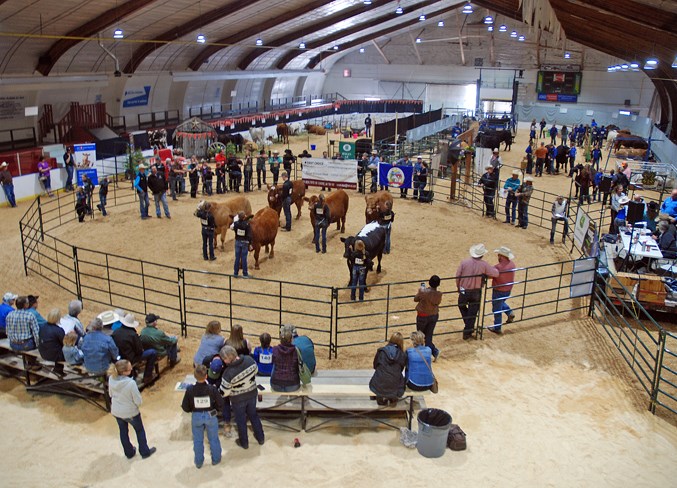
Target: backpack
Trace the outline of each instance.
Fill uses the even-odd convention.
[[[455,424],[451,424],[447,440],[447,447],[452,450],[457,451],[461,451],[467,449],[466,435],[459,425]]]

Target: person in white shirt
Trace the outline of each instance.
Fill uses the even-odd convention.
[[[84,326],[78,318],[79,314],[82,312],[83,306],[82,302],[78,300],[73,300],[69,303],[68,310],[68,314],[62,317],[58,325],[63,329],[65,334],[67,334],[74,330],[78,336],[79,341],[85,334]]]
[[[562,237],[562,241],[564,244],[568,231],[568,219],[566,215],[568,201],[560,194],[552,204],[552,214],[551,221],[552,223],[550,235],[550,244],[554,244],[554,237],[558,221],[562,221],[564,224],[564,229]]]

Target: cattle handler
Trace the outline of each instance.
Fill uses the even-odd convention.
[[[203,251],[203,260],[215,260],[216,258],[214,254],[215,224],[215,220],[213,215],[211,212],[211,204],[206,201],[202,208],[196,211],[195,215],[201,220],[202,229]]]
[[[243,211],[240,211],[235,218],[231,227],[235,232],[235,254],[234,271],[233,276],[237,278],[240,267],[242,268],[243,278],[249,278],[247,263],[247,259],[252,239],[252,234],[249,220]]]

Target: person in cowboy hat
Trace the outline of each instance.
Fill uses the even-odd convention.
[[[520,176],[520,171],[515,168],[512,172],[511,177],[507,179],[504,185],[504,189],[506,193],[505,213],[506,217],[505,223],[511,223],[514,225],[516,220],[517,200],[515,193],[518,189],[520,185],[519,174]]]
[[[515,193],[515,195],[518,199],[518,223],[517,227],[524,229],[526,229],[528,225],[528,208],[530,199],[533,192],[533,179],[530,175],[524,178],[524,182]]]
[[[470,339],[475,325],[476,318],[480,308],[482,281],[484,275],[493,278],[499,276],[499,271],[481,258],[488,252],[484,244],[480,243],[470,247],[469,252],[471,257],[461,261],[456,272],[456,284],[459,292],[458,303],[458,307],[464,322],[463,339],[466,340]]]
[[[149,218],[148,211],[150,202],[149,201],[147,176],[145,172],[146,167],[142,162],[138,167],[138,172],[134,181],[134,187],[136,190],[139,198],[140,214],[142,219],[145,220]]]
[[[494,166],[488,164],[485,169],[485,172],[479,180],[478,185],[483,187],[484,201],[485,211],[484,215],[490,217],[495,217],[495,200],[498,181]]]
[[[144,350],[143,345],[137,331],[139,324],[135,319],[134,314],[126,314],[121,321],[121,327],[113,332],[112,337],[119,351],[122,358],[128,360],[134,365],[142,361],[146,361],[143,379],[144,384],[149,385],[153,380],[153,371],[157,358],[157,352],[153,349]]]
[[[371,151],[371,157],[369,158],[368,165],[371,175],[371,179],[370,192],[374,194],[377,190],[378,172],[378,168],[380,161],[380,159],[378,155],[378,151],[375,149]]]
[[[270,171],[272,175],[273,179],[273,186],[276,186],[278,182],[280,166],[283,162],[282,158],[279,155],[279,150],[273,150],[272,155],[269,160]]]
[[[490,159],[488,164],[494,168],[494,172],[496,176],[497,182],[500,177],[500,168],[503,166],[501,158],[499,154],[499,148],[494,148],[492,152],[492,156]]]
[[[515,315],[510,307],[506,303],[507,299],[510,295],[515,279],[515,269],[514,256],[510,249],[504,245],[493,251],[497,254],[498,259],[498,263],[494,266],[500,274],[492,280],[492,310],[494,317],[494,326],[487,329],[497,334],[501,334],[502,320],[502,314],[505,312],[508,318],[506,323],[513,322]]]
[[[625,227],[626,223],[627,209],[627,205],[630,201],[630,198],[628,196],[624,196],[619,199],[618,203],[619,205],[619,209],[617,213],[615,218],[614,223],[616,229],[620,229],[621,227]]]
[[[13,181],[12,176],[8,168],[8,163],[3,161],[0,165],[0,184],[2,185],[7,201],[12,208],[17,206],[15,198]]]

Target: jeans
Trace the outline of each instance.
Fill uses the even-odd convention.
[[[424,193],[423,193],[427,183],[426,181],[422,181],[417,184],[418,190],[418,198],[419,202],[423,201],[424,199]]]
[[[489,193],[485,190],[484,194],[485,214],[487,216],[491,216],[491,217],[495,216],[495,206],[494,201],[495,197],[495,193],[492,189]]]
[[[148,192],[138,191],[140,214],[142,218],[148,218],[149,200]]]
[[[218,424],[217,416],[211,416],[209,412],[193,412],[191,424],[193,440],[194,460],[196,466],[201,466],[204,462],[204,433],[206,431],[211,453],[212,464],[217,464],[221,461],[222,453],[221,443],[219,439]]]
[[[146,361],[144,373],[144,378],[143,376],[144,381],[148,381],[152,380],[154,367],[157,359],[157,354],[156,350],[151,348],[151,349],[145,349],[142,355],[142,359]]]
[[[229,187],[231,191],[234,191],[239,192],[239,188],[241,180],[242,173],[239,171],[235,172],[231,172],[229,175]]]
[[[178,193],[181,194],[185,193],[185,177],[181,175],[181,176],[178,177]]]
[[[422,332],[425,336],[425,345],[430,348],[434,357],[436,357],[439,355],[439,351],[433,343],[432,341],[435,327],[438,319],[438,314],[433,315],[423,316],[416,316],[416,326],[417,330]]]
[[[511,223],[515,224],[516,216],[517,198],[513,193],[509,193],[506,199],[505,208],[506,221],[504,222]]]
[[[533,170],[533,156],[529,155],[527,156],[527,160],[526,173],[528,174],[532,174]]]
[[[555,234],[558,221],[562,221],[564,223],[563,240],[563,242],[568,233],[568,222],[566,218],[552,218],[551,220],[552,224],[551,226],[550,241],[553,242],[554,240],[554,236]]]
[[[507,305],[506,300],[510,295],[511,291],[503,291],[493,290],[492,295],[492,311],[494,315],[494,330],[500,330],[502,325],[502,313],[505,312],[508,316],[512,315],[512,309]]]
[[[74,166],[70,165],[66,165],[67,177],[65,184],[66,191],[67,190],[72,191],[73,189],[73,184]]]
[[[518,201],[518,223],[520,227],[527,228],[528,224],[528,202]]]
[[[161,217],[161,213],[160,204],[161,203],[166,217],[170,217],[170,214],[166,197],[166,193],[165,192],[153,195],[157,217]]]
[[[265,186],[266,182],[266,172],[265,168],[257,168],[256,173],[257,171],[257,181],[258,189],[261,189],[262,185],[262,181]]]
[[[271,171],[273,179],[273,185],[277,185],[279,176],[279,167],[271,167],[270,171]]]
[[[15,343],[10,341],[10,346],[12,350],[17,351],[28,351],[37,349],[37,346],[34,339],[30,338],[25,342],[21,344]]]
[[[214,258],[214,248],[215,232],[213,228],[204,228],[204,226],[202,230],[203,248],[203,257],[205,260]]]
[[[249,249],[249,242],[242,240],[235,240],[235,254],[234,271],[234,275],[237,276],[239,271],[240,265],[242,266],[243,276],[248,276],[247,260]]]
[[[391,249],[391,229],[392,225],[393,224],[389,223],[388,224],[384,226],[384,227],[386,231],[385,239],[384,252],[385,254],[389,254]]]
[[[3,189],[8,202],[11,206],[12,207],[17,207],[16,203],[13,183],[11,184],[3,184]]]
[[[354,265],[352,269],[352,278],[350,287],[351,289],[351,300],[355,300],[356,294],[356,289],[359,285],[359,299],[361,302],[364,298],[364,292],[366,285],[366,266],[356,266]]]
[[[212,180],[206,180],[205,184],[204,185],[205,189],[205,193],[210,196],[214,193],[213,192]]]
[[[536,163],[535,172],[536,176],[542,176],[545,159],[543,158],[538,158],[536,159]]]
[[[280,392],[290,392],[297,391],[300,387],[300,383],[295,385],[278,385],[274,383],[271,380],[271,388],[273,391]]]
[[[103,216],[106,216],[107,214],[105,207],[106,207],[107,201],[107,195],[103,195],[99,194],[100,202],[99,206]]]
[[[480,307],[481,290],[477,289],[478,290],[466,290],[462,293],[459,293],[458,303],[458,307],[461,313],[462,318],[464,322],[464,332],[463,330],[464,338],[472,334]]]
[[[252,177],[253,171],[250,169],[245,169],[244,172],[244,192],[248,192],[252,191]]]
[[[131,424],[135,431],[139,448],[139,452],[142,457],[146,457],[151,454],[147,442],[146,435],[140,413],[134,417],[126,419],[115,417],[118,424],[120,440],[126,457],[131,458],[134,456],[135,452],[134,447],[129,438],[129,433],[128,426]]]
[[[177,187],[177,180],[176,176],[170,176],[169,179],[169,183],[170,195],[173,200],[177,200],[177,195],[176,191]]]
[[[197,193],[198,189],[198,185],[199,181],[195,179],[189,179],[190,186],[190,190],[191,198],[196,198]]]
[[[319,226],[321,225],[315,225],[314,235],[316,252],[320,252],[320,232],[322,240],[321,243],[323,252],[326,252],[326,236],[327,228],[325,225]]]
[[[176,343],[171,345],[166,349],[167,353],[167,356],[171,364],[172,363],[176,363],[176,362],[178,358],[178,343]]]
[[[285,228],[287,230],[291,230],[291,223],[292,219],[291,208],[291,204],[292,202],[291,197],[288,197],[283,200],[283,207],[285,218],[286,223]]]
[[[216,192],[217,194],[221,194],[226,193],[226,182],[225,175],[218,175],[217,178]]]
[[[261,445],[265,439],[262,424],[257,412],[256,407],[257,396],[242,402],[233,402],[232,406],[237,427],[240,444],[244,449],[248,447],[247,421],[248,419],[252,427],[254,436]]]

